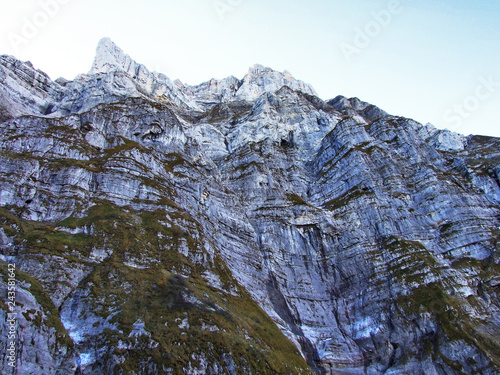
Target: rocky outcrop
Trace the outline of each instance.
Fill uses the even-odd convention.
[[[32,79],[34,68],[11,57],[2,57],[2,104],[0,183],[1,250],[4,261],[15,262],[27,281],[19,281],[23,293],[31,293],[30,302],[20,307],[27,318],[19,323],[20,337],[55,337],[46,347],[36,340],[28,345],[45,354],[37,363],[31,351],[19,353],[18,374],[40,362],[47,373],[175,373],[198,374],[239,373],[423,374],[498,373],[500,366],[499,236],[500,230],[500,139],[488,137],[464,136],[391,115],[356,98],[319,99],[311,87],[293,77],[256,64],[242,80],[232,77],[189,86],[146,69],[121,51],[108,38],[100,41],[91,71],[69,82]]]
[[[62,88],[58,83],[51,81],[48,75],[39,70],[35,70],[33,66],[30,62],[22,62],[11,56],[0,56],[0,121],[5,121],[19,116],[28,114],[37,115],[46,115],[51,113],[56,102],[62,98]]]

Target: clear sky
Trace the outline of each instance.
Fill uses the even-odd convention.
[[[282,71],[286,69],[297,78],[312,84],[322,99],[330,99],[340,94],[370,102],[393,114],[407,117],[464,134],[500,135],[500,1],[496,0],[300,0],[80,0],[1,0],[0,29],[0,54],[11,54],[24,61],[28,60],[55,79],[60,76],[70,79],[89,70],[100,38],[108,36],[135,60],[155,70],[189,84],[197,84],[212,78],[221,78],[231,75],[242,78],[250,66],[257,63]]]

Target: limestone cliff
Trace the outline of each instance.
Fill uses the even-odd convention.
[[[17,264],[18,347],[17,368],[13,373],[4,356],[0,365],[1,373],[86,374],[138,373],[193,374],[498,374],[500,370],[500,138],[464,136],[390,114],[356,98],[337,97],[327,101],[319,99],[311,86],[283,73],[255,64],[241,80],[234,77],[189,86],[139,65],[108,39],[100,41],[91,71],[71,81],[51,78],[9,55],[0,57],[0,300],[0,321],[7,321],[7,263]],[[6,353],[7,324],[0,325],[0,351]]]

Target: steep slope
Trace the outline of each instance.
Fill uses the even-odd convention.
[[[9,57],[0,58],[2,113],[0,163],[0,245],[3,261],[17,264],[20,314],[18,370],[51,373],[241,373],[424,374],[497,374],[500,370],[500,265],[498,240],[500,231],[500,139],[487,137],[463,136],[389,114],[359,99],[339,97],[326,102],[317,97],[313,88],[288,74],[255,65],[241,81],[234,77],[189,86],[150,71],[130,58],[108,39],[100,41],[91,71],[70,82],[39,79],[32,66]],[[0,335],[5,349],[6,325]],[[5,358],[2,372],[10,371]]]

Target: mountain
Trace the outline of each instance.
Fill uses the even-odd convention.
[[[500,138],[464,136],[390,114],[358,99],[340,96],[324,102],[311,86],[290,76],[256,64],[241,80],[232,76],[191,86],[146,69],[106,38],[100,41],[91,70],[70,81],[51,78],[31,65],[9,56],[0,56],[0,290],[7,291],[12,282],[8,264],[15,264],[16,339],[9,339],[9,324],[0,325],[0,345],[4,354],[13,342],[17,367],[14,371],[5,355],[0,362],[1,374],[500,374]],[[0,318],[7,323],[11,295],[1,292]]]

